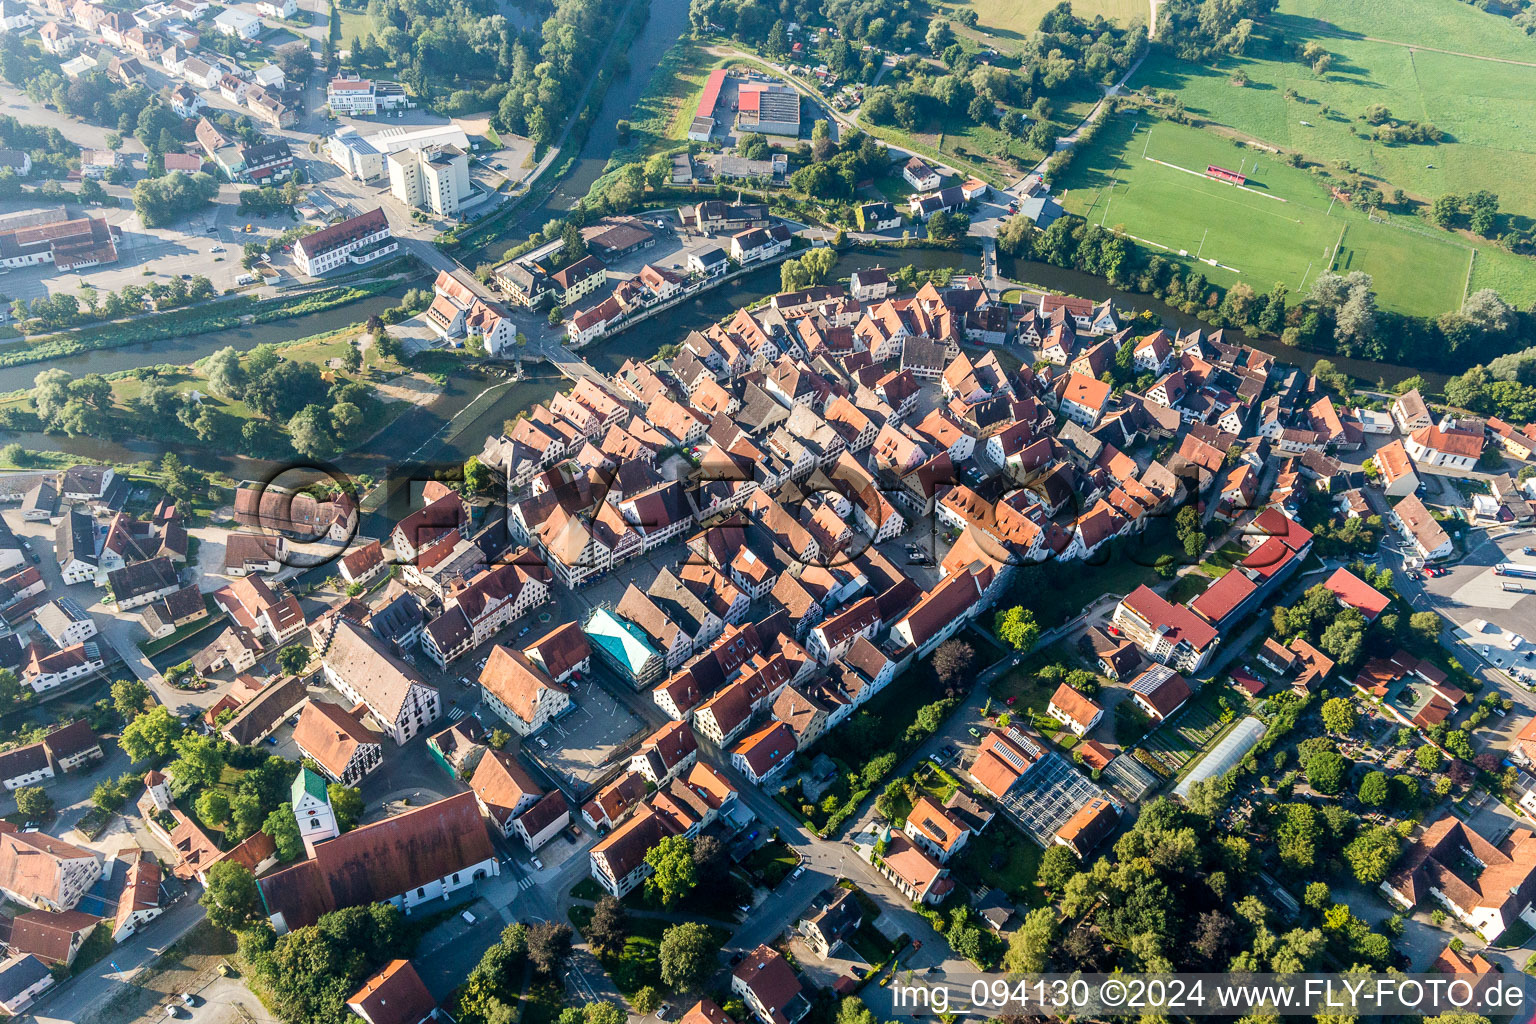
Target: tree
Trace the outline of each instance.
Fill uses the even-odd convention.
[[[594,952],[603,955],[617,953],[623,948],[627,935],[627,914],[620,902],[610,895],[605,895],[595,905],[592,917],[585,930],[586,937]]]
[[[997,614],[994,623],[994,628],[999,638],[1016,650],[1023,651],[1032,648],[1038,639],[1041,631],[1033,612],[1020,606],[1015,606]]]
[[[571,952],[572,929],[564,923],[536,922],[528,928],[527,941],[527,955],[536,970],[547,976],[557,976]]]
[[[15,791],[15,796],[18,812],[32,819],[38,819],[48,814],[52,807],[52,800],[41,787],[21,787]]]
[[[1326,883],[1321,881],[1314,881],[1307,885],[1304,892],[1304,902],[1310,908],[1320,913],[1327,909],[1332,904],[1330,887]]]
[[[1378,771],[1371,771],[1363,778],[1358,791],[1358,797],[1362,803],[1372,806],[1379,806],[1388,799],[1388,781],[1384,772]]]
[[[174,748],[178,756],[168,770],[180,792],[208,787],[218,783],[225,765],[227,742],[220,737],[189,732],[185,732],[174,741]]]
[[[331,804],[340,831],[345,832],[356,826],[364,812],[364,802],[359,789],[331,782],[327,787],[327,796]]]
[[[643,1015],[648,1015],[654,1012],[659,1006],[661,1001],[659,995],[653,986],[646,985],[635,992],[630,1001],[636,1013]]]
[[[1395,830],[1379,825],[1366,825],[1344,849],[1344,856],[1351,866],[1357,880],[1364,884],[1375,884],[1383,880],[1397,858],[1401,847],[1401,841]]]
[[[466,491],[471,495],[482,493],[489,487],[491,480],[489,471],[476,456],[472,456],[463,464],[463,480]]]
[[[698,878],[718,881],[728,869],[726,845],[717,836],[706,834],[695,839],[692,854]]]
[[[297,821],[290,802],[284,802],[272,811],[265,819],[262,829],[274,842],[278,856],[284,862],[295,860],[304,854],[304,845]]]
[[[1347,763],[1341,754],[1334,751],[1323,751],[1316,754],[1306,763],[1305,770],[1309,785],[1318,792],[1327,795],[1336,795],[1340,792],[1347,769]]]
[[[1410,630],[1416,639],[1425,644],[1438,644],[1443,623],[1441,618],[1436,612],[1430,611],[1414,612],[1410,617],[1408,624]]]
[[[1058,922],[1055,909],[1048,906],[1032,910],[1025,918],[1023,923],[1010,937],[1008,947],[1003,959],[1003,968],[1010,973],[1038,973],[1044,969],[1054,938]]]
[[[603,1000],[588,1003],[582,1008],[580,1020],[582,1024],[625,1024],[628,1015],[620,1007],[611,1001]]]
[[[282,672],[288,675],[302,675],[310,663],[312,652],[310,648],[302,644],[291,644],[280,649],[276,657],[277,665]]]
[[[1417,748],[1415,752],[1415,758],[1423,770],[1427,772],[1433,772],[1439,768],[1442,758],[1440,749],[1430,744],[1426,744]]]
[[[1078,871],[1078,863],[1076,857],[1067,847],[1054,843],[1041,857],[1036,881],[1049,892],[1058,894]]]
[[[198,902],[206,909],[208,921],[214,926],[230,932],[242,931],[262,919],[261,900],[255,878],[250,869],[235,861],[223,860],[214,863],[206,872],[206,887]]]
[[[360,372],[363,361],[361,352],[355,342],[349,342],[343,350],[342,361],[343,368],[350,374],[356,374]]]
[[[309,404],[293,415],[288,424],[287,431],[294,449],[302,455],[313,458],[325,458],[335,454],[339,446],[329,414],[323,407],[317,404]]]
[[[974,662],[975,652],[971,645],[960,639],[950,639],[939,645],[934,654],[933,668],[941,683],[949,686],[966,676]]]
[[[1334,697],[1323,703],[1321,710],[1321,716],[1325,727],[1329,732],[1342,735],[1348,733],[1355,727],[1357,716],[1352,702],[1344,697]]]
[[[684,835],[667,836],[645,854],[645,861],[653,870],[653,875],[647,881],[647,890],[656,894],[664,906],[669,908],[694,888],[697,882],[696,870],[692,855],[692,842]]]
[[[195,802],[195,810],[199,819],[209,828],[220,828],[229,820],[231,805],[228,795],[219,789],[208,788],[201,793]]]
[[[1362,613],[1355,608],[1344,608],[1321,634],[1319,645],[1322,650],[1333,658],[1341,668],[1352,668],[1358,663],[1364,652],[1364,637],[1366,624]]]
[[[1275,831],[1277,850],[1283,864],[1292,870],[1300,872],[1310,869],[1315,862],[1317,841],[1321,838],[1322,830],[1316,810],[1307,804],[1285,804],[1280,810],[1280,823]]]
[[[151,694],[148,685],[137,679],[116,681],[112,684],[111,692],[114,709],[126,722],[131,722],[142,713],[151,700]]]
[[[658,964],[661,980],[676,992],[686,992],[699,988],[715,969],[715,944],[707,926],[700,922],[685,922],[668,927],[663,934],[658,953]]]
[[[182,723],[162,704],[135,718],[123,731],[120,738],[122,748],[134,762],[163,759],[171,753],[173,745],[182,732]]]

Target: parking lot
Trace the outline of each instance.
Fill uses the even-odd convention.
[[[611,697],[595,679],[595,673],[607,671],[594,660],[593,670],[572,685],[572,709],[531,738],[523,740],[522,749],[571,793],[582,796],[602,779],[616,759],[627,756],[645,729],[645,723]],[[612,685],[625,685],[615,680]]]

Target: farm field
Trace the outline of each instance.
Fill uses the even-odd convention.
[[[1128,112],[1118,115],[1073,162],[1060,185],[1062,206],[1096,224],[1121,228],[1151,249],[1201,269],[1209,280],[1226,287],[1243,280],[1261,294],[1281,282],[1295,294],[1325,269],[1372,273],[1381,305],[1408,313],[1432,316],[1460,306],[1471,259],[1471,247],[1447,235],[1441,239],[1416,223],[1414,232],[1370,220],[1364,214],[1332,202],[1329,193],[1306,172],[1290,167],[1274,155],[1226,142],[1214,134]],[[1202,173],[1208,164],[1239,170],[1250,178],[1245,189],[1214,180]]]
[[[954,2],[944,0],[936,6],[943,16],[953,19],[958,12],[969,8],[978,15],[977,34],[990,33],[1006,48],[1009,40],[1021,41],[1037,29],[1042,18],[1060,0],[961,0]],[[1146,25],[1150,14],[1150,0],[1071,0],[1074,13],[1087,20],[1098,14],[1123,26],[1137,19]]]

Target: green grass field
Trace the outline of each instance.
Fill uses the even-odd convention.
[[[978,16],[977,35],[988,34],[1006,50],[1008,41],[1022,40],[1038,28],[1042,17],[1060,0],[941,0],[936,7],[943,15],[952,19],[963,9],[974,10]],[[1146,25],[1150,15],[1150,0],[1073,0],[1072,7],[1077,16],[1088,19],[1098,14],[1121,25],[1127,25],[1135,19]]]
[[[1334,172],[1346,165],[1426,203],[1444,193],[1486,189],[1498,195],[1510,226],[1529,229],[1536,214],[1536,177],[1528,173],[1536,150],[1536,45],[1506,19],[1452,0],[1355,0],[1347,5],[1319,0],[1282,0],[1279,14],[1258,28],[1246,55],[1205,66],[1178,61],[1162,50],[1152,52],[1130,85],[1177,93],[1190,113],[1325,164]],[[1480,243],[1471,288],[1494,287],[1520,305],[1536,299],[1536,276],[1529,260]],[[1372,104],[1385,105],[1397,121],[1432,122],[1447,135],[1436,145],[1383,145],[1372,140],[1361,113]],[[1333,56],[1333,68],[1321,77],[1293,57],[1297,47],[1315,40]],[[1395,258],[1370,239],[1361,238],[1358,245],[1379,267],[1392,267]]]
[[[1506,18],[1451,0],[1350,0],[1346,4],[1333,0],[1282,0],[1279,13],[1292,18],[1326,22],[1334,32],[1392,40],[1408,44],[1536,63],[1530,40]]]
[[[1365,215],[1331,201],[1329,193],[1308,174],[1267,153],[1235,145],[1209,132],[1147,118],[1143,113],[1126,112],[1107,125],[1071,165],[1063,182],[1062,205],[1093,223],[1124,230],[1150,249],[1199,267],[1211,281],[1227,287],[1241,280],[1264,293],[1279,281],[1296,293],[1326,269],[1372,273],[1382,306],[1429,316],[1460,306],[1471,256],[1469,247],[1448,235],[1442,238],[1370,221]],[[1249,176],[1248,191],[1207,178],[1202,174],[1208,163],[1241,171]]]

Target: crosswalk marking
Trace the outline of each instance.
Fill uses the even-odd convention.
[[[448,717],[451,722],[457,721],[465,717],[466,713],[462,708],[454,707],[449,712]]]
[[[519,888],[522,890],[529,890],[535,887],[535,880],[530,876],[523,876],[518,881]]]

